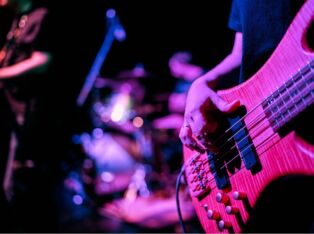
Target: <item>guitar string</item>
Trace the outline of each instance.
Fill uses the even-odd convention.
[[[254,111],[260,106],[261,106],[263,102],[262,102],[258,104],[254,107],[254,108],[240,119],[230,127],[219,137],[218,138],[213,144],[219,143],[217,142],[222,138],[227,135],[226,133],[230,131],[234,127],[241,121]],[[245,128],[245,126],[237,130],[228,140],[234,139],[233,138],[237,133]],[[302,80],[298,80],[295,84],[296,85],[299,83],[297,82],[302,82]],[[313,73],[310,71],[308,71],[304,76],[308,74],[309,73]],[[273,94],[272,93],[269,97],[273,96]],[[247,124],[249,124],[253,122],[254,120],[251,122]],[[283,85],[284,85],[287,83],[285,82]],[[217,148],[219,148],[223,146],[223,145],[219,147]],[[270,108],[271,106],[272,105],[268,106]],[[267,110],[267,109],[268,108],[264,109]],[[261,116],[263,113],[260,115]],[[302,74],[301,75],[302,77]]]
[[[244,116],[238,121],[225,131],[225,133],[229,131],[237,124],[244,118],[246,117],[250,114],[258,107],[263,103],[260,103],[254,107],[251,111]],[[248,130],[251,130],[253,126],[254,127],[261,121],[265,118],[263,118],[256,121],[255,120],[257,119],[255,119],[249,123],[248,124]],[[296,74],[300,76],[305,76],[313,72],[311,71],[312,69],[311,64],[309,64],[303,67],[303,68],[307,66],[310,68],[307,72],[303,74],[299,71],[300,72]],[[227,142],[231,140],[237,133],[246,127],[245,125],[244,127],[240,128],[236,133],[227,140]],[[293,84],[294,86],[298,85],[299,82],[304,82],[304,80],[299,80]],[[224,136],[226,136],[226,134],[224,134],[218,138],[215,142],[218,142],[218,139],[220,139]],[[263,111],[258,117],[257,115],[258,119],[260,116],[265,116]],[[241,139],[240,142],[244,140],[244,139],[248,137],[248,134],[247,136]],[[223,145],[219,147],[221,150],[226,143],[223,144]],[[268,108],[264,109],[266,110],[272,107],[272,105],[269,105]],[[288,94],[290,98],[289,101],[290,102],[291,97],[288,90]],[[222,160],[220,159],[224,157],[219,157],[219,160]],[[276,112],[275,114],[282,112],[280,111],[281,112]],[[314,77],[310,77],[310,79],[312,78]],[[299,90],[297,91],[301,91],[303,90]],[[312,63],[314,61],[313,59]],[[286,83],[287,82],[283,83],[286,84]],[[291,101],[293,102],[292,104],[295,102]],[[231,150],[233,148],[232,146]],[[270,96],[271,97],[273,94]],[[253,125],[251,124],[254,123]],[[307,84],[306,85],[307,87]]]
[[[231,136],[227,139],[225,143],[217,147],[219,149],[217,150],[222,150],[224,146],[234,138],[240,131],[246,128],[247,128],[248,131],[252,130],[254,127],[267,117],[264,112],[272,108],[274,106],[270,105],[262,112],[262,113],[257,116],[257,118],[264,117],[264,118],[257,120],[255,119],[247,124],[249,126],[244,126],[242,127],[238,130]],[[261,103],[257,104],[252,110],[245,115],[239,120],[224,132],[219,138],[220,139],[228,135],[226,133],[230,131],[231,129],[232,128],[236,126],[239,122],[245,118],[260,106],[262,105],[262,101]],[[244,140],[249,137],[249,134],[245,134],[247,135],[241,139],[240,139],[238,143],[242,142]],[[217,162],[223,159],[223,157],[221,156],[214,162]],[[230,150],[231,150],[236,146],[234,146],[230,148],[228,152],[223,155],[227,155],[228,154]],[[294,84],[296,85],[299,83],[297,82],[301,82],[304,80],[299,80]],[[309,71],[308,72],[304,74],[304,76],[313,72]],[[282,112],[281,110],[278,112],[274,113],[275,115]],[[215,145],[218,141],[218,138],[213,144]],[[301,91],[303,90],[299,90],[297,91]],[[271,97],[273,94],[269,96]],[[287,94],[290,96],[289,93]],[[286,83],[287,82],[283,83],[286,84]],[[290,102],[290,98],[291,99],[290,97],[289,102]],[[272,117],[274,116],[269,116]]]
[[[252,110],[245,115],[230,127],[220,136],[217,139],[213,144],[216,144],[219,140],[225,136],[227,132],[232,131],[230,130],[246,117],[263,103],[260,103],[253,107]],[[302,69],[306,67],[306,66],[310,68],[311,69],[304,74],[303,75],[300,71],[291,77],[292,78],[296,75],[303,76],[308,75],[306,74],[314,72],[310,70],[313,70],[312,69],[312,64],[314,61],[313,59],[312,61],[308,62],[308,64],[304,66],[303,67]],[[303,80],[299,80],[296,82],[300,82]],[[285,85],[287,81],[283,84],[284,85]],[[243,129],[239,129],[238,131],[242,130]],[[270,96],[271,97],[273,94],[270,95]],[[234,133],[233,137],[235,135]]]
[[[237,155],[233,157],[230,161],[226,162],[227,163],[218,169],[220,170],[224,168],[227,168],[228,165],[236,159],[242,156],[241,155],[239,152]],[[275,131],[274,133],[263,141],[258,145],[256,146],[256,150],[258,150],[260,146],[267,142],[270,139],[275,135]],[[254,145],[252,142],[251,144],[245,147],[242,151],[242,153],[246,151],[248,149],[253,145]],[[245,168],[243,165],[242,165],[240,169],[238,171],[231,175],[229,176],[231,177],[238,172]],[[210,185],[211,186],[215,179],[214,176],[213,178],[208,181],[208,182]],[[202,161],[202,163],[206,163],[210,161],[207,159],[206,159]],[[268,129],[268,126],[265,126],[267,127],[261,130],[260,131],[260,132],[265,130]],[[213,172],[215,173],[211,173],[215,176],[218,173]],[[215,185],[212,187],[216,188],[217,186]],[[262,155],[262,153],[261,153],[259,157],[263,156]]]
[[[256,126],[258,124],[265,118],[261,118],[261,119],[254,123],[254,129],[252,128],[252,124],[249,128],[249,130],[254,130],[254,132],[251,132],[252,138],[253,140],[257,137],[265,130],[269,128],[269,125],[260,125]],[[217,162],[222,160],[226,158],[226,156],[232,152],[232,150],[236,148],[236,145],[233,145],[229,150],[217,158],[215,159],[214,163],[218,163]],[[244,137],[238,142],[237,143],[239,144],[244,140],[249,137],[251,136],[249,135],[248,135]],[[256,133],[260,127],[262,127],[264,126],[264,129],[260,130],[258,131],[260,132]],[[193,158],[189,160],[190,161],[194,160],[193,159]],[[264,123],[263,121],[262,124]]]
[[[213,189],[217,188],[217,183],[216,185],[214,176],[218,173],[213,172],[215,173],[211,173],[213,176],[213,178],[209,179],[210,180],[206,183],[209,184],[210,188]],[[227,164],[219,168],[220,169],[226,168],[228,164],[239,157],[240,157],[240,154],[238,154],[227,163],[225,163]],[[257,149],[271,138],[273,137],[275,133],[273,135],[269,137],[259,145],[257,146],[256,147],[257,150],[259,150]],[[243,164],[240,169],[233,174],[230,175],[229,178],[233,176],[237,173],[241,171],[241,170],[245,168],[245,167]],[[250,146],[254,145],[252,144],[248,146],[243,150],[243,151],[247,150]],[[259,159],[262,155],[263,157],[263,153],[261,153],[259,157]],[[202,162],[208,162],[208,160],[207,159]],[[213,183],[214,185],[212,186]]]
[[[255,129],[253,128],[258,128],[261,126],[257,124],[260,124],[267,116],[262,113],[256,117],[258,118],[254,124],[253,121],[248,124],[251,124],[247,126],[248,131],[253,130]],[[221,160],[226,158],[224,157],[233,151],[230,151],[236,148],[236,147],[235,143],[231,148],[227,149],[230,150],[226,152],[214,161],[216,162],[221,161]],[[237,144],[238,146],[241,142],[250,137],[254,134],[252,132],[251,134],[247,134],[241,139],[237,142]],[[295,102],[289,100],[289,102],[285,103],[289,105],[294,103]],[[281,110],[278,112],[274,113],[274,115],[282,113],[285,113]],[[224,143],[220,149],[220,150],[223,149],[223,145],[224,146],[229,142],[225,142],[227,143]],[[232,135],[227,141],[234,139]],[[243,127],[240,129],[244,129],[246,127]],[[266,122],[262,122],[263,125]],[[254,137],[252,137],[252,140],[254,140]],[[235,134],[234,134],[235,136],[238,132]],[[267,110],[267,109],[268,108],[264,109]],[[269,117],[274,117],[272,116],[271,116]],[[262,118],[259,117],[264,117]],[[301,89],[300,91],[302,91]],[[268,126],[267,127],[268,129]]]
[[[213,162],[216,163],[221,160],[225,159],[228,154],[232,153],[232,150],[237,148],[238,147],[234,144],[231,148],[227,149],[229,150],[223,154]],[[252,135],[254,134],[252,133],[249,135],[247,135],[240,140],[240,141],[236,143],[239,144],[244,140],[248,138]],[[266,118],[261,118],[255,126],[261,121],[265,119]],[[252,140],[254,140],[256,136],[257,138],[258,136],[259,135],[252,137]],[[262,130],[262,131],[264,130],[269,128],[269,126],[265,126],[267,127]],[[257,128],[261,127],[259,126],[255,127]],[[250,129],[248,130],[252,130],[252,128]],[[261,132],[261,131],[259,132],[260,134]],[[253,129],[253,131],[254,130],[256,129]],[[262,124],[261,126],[263,126]]]
[[[241,154],[239,153],[234,157],[230,160],[231,161],[226,162],[226,164],[220,168],[220,170],[227,167],[228,165],[229,164],[240,156],[241,158]],[[254,145],[252,142],[251,144],[244,148],[242,152],[242,153],[248,149],[253,145]],[[264,140],[261,144],[256,146],[256,148],[257,150],[259,146],[263,144],[267,141],[267,140],[268,139]],[[214,161],[216,162],[222,159],[223,157],[225,155],[229,153],[230,151],[228,152],[222,156],[218,158],[220,159],[218,160]],[[215,179],[213,179],[215,178],[211,179],[208,183],[212,183]],[[206,164],[209,160],[205,159],[207,160],[203,160],[202,163],[206,162]],[[262,130],[259,132],[263,131],[269,127],[267,126],[265,126],[267,127]],[[248,137],[247,135],[246,137],[244,137],[241,141]],[[259,122],[265,118],[263,118],[258,121]],[[218,173],[212,173],[214,175]],[[243,169],[242,167],[239,171]],[[306,75],[309,73],[304,74]],[[251,124],[253,122],[252,120]],[[257,123],[253,124],[256,125],[256,124]],[[259,135],[260,134],[256,135],[259,136]],[[232,146],[231,150],[233,148]],[[259,105],[261,105],[260,103]],[[191,161],[190,159],[189,161]]]
[[[227,167],[231,162],[240,157],[241,157],[241,153],[239,153],[233,157],[230,161],[226,162],[227,163],[218,169],[221,170]],[[275,132],[274,133],[263,141],[258,145],[256,146],[256,150],[258,150],[260,146],[264,144],[267,141],[274,136]],[[248,149],[255,144],[253,143],[251,143],[242,150],[242,153]],[[264,129],[260,130],[256,137],[258,137],[260,132],[262,132],[267,129],[268,129],[268,127],[267,125]],[[210,160],[206,159],[201,162],[203,163],[208,163],[209,161]],[[230,177],[232,176],[244,168],[244,166],[240,166],[242,167],[237,172],[230,176]],[[215,179],[216,178],[214,178],[207,182],[211,184]],[[213,173],[211,174],[215,175],[218,173]],[[255,139],[253,138],[252,138],[253,140]],[[214,188],[216,188],[215,185]],[[259,157],[261,157],[260,155]]]
[[[232,158],[232,159],[227,162],[223,166],[218,169],[221,170],[225,168],[227,168],[228,165],[236,159],[240,157],[241,159],[241,153],[239,153]],[[260,146],[264,144],[266,142],[271,138],[274,136],[275,132],[274,133],[263,141],[258,145],[256,146],[256,150],[258,150]],[[257,138],[255,137],[258,137],[260,133],[269,128],[267,127],[269,126],[265,126],[264,129],[259,130],[258,134],[254,137],[256,138],[252,138],[253,140]],[[252,146],[255,144],[253,143],[251,143],[242,150],[242,154]],[[210,184],[212,184],[212,182],[216,179],[214,178],[213,178],[207,182]],[[203,163],[208,163],[209,161],[210,160],[206,159],[201,162]],[[244,168],[243,165],[237,172],[232,175],[234,175],[235,174]],[[211,174],[215,175],[219,172]],[[232,176],[231,174],[230,178]],[[214,188],[216,188],[215,185]],[[215,162],[217,162],[216,160]]]
[[[239,157],[240,157],[240,154],[238,154],[234,157],[223,166],[219,168],[220,170],[226,167],[227,167],[227,165]],[[275,133],[273,133],[270,137],[266,138],[263,142],[260,143],[262,144],[257,145],[256,147],[257,151],[261,145],[262,145],[268,140],[272,137],[273,137]],[[251,144],[249,145],[243,149],[243,152],[246,151],[249,147],[253,145],[254,144]],[[203,160],[202,159],[202,163],[207,163],[210,161],[207,159]],[[210,183],[214,181],[216,179],[214,178],[212,179],[207,183]],[[215,175],[218,173],[213,173],[211,174]],[[262,131],[265,129],[260,130]]]

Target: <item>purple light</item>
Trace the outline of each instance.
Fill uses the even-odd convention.
[[[108,9],[106,13],[107,18],[114,18],[116,14],[116,11],[113,9]]]
[[[104,133],[102,129],[100,128],[95,128],[92,133],[93,137],[99,139],[103,137]]]
[[[74,203],[74,204],[79,205],[81,205],[83,203],[83,199],[82,196],[78,195],[74,195],[72,199]]]

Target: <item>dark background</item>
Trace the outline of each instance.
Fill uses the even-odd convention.
[[[157,94],[171,91],[176,80],[169,74],[168,60],[175,53],[179,51],[190,51],[193,57],[192,62],[205,68],[209,69],[222,59],[230,52],[233,42],[233,32],[227,27],[227,23],[230,10],[231,1],[181,1],[177,0],[171,1],[143,0],[99,0],[79,1],[37,0],[46,3],[51,9],[48,37],[51,50],[54,55],[54,64],[50,70],[51,82],[43,87],[48,97],[45,103],[45,109],[51,113],[50,119],[57,119],[64,128],[53,137],[57,138],[61,137],[70,141],[72,135],[88,132],[94,127],[90,118],[90,111],[93,101],[91,94],[83,107],[78,107],[75,102],[106,34],[107,26],[106,11],[111,8],[115,9],[126,34],[126,38],[123,42],[114,41],[110,51],[103,65],[99,75],[105,77],[116,79],[118,73],[124,70],[130,70],[140,62],[151,75],[145,83],[148,91]],[[13,15],[11,10],[0,8],[0,47],[2,47],[10,27]],[[63,143],[69,150],[65,165],[65,171],[71,171],[80,161],[76,149],[71,142]],[[154,95],[150,95],[151,99],[145,101],[154,102]],[[81,227],[80,223],[72,226]],[[94,230],[87,226],[87,230]]]
[[[230,10],[231,1],[155,1],[135,0],[131,1],[121,0],[94,0],[92,1],[42,1],[50,7],[52,13],[51,22],[50,41],[52,41],[52,50],[56,56],[57,65],[51,75],[55,76],[55,87],[45,87],[51,89],[55,89],[58,95],[51,95],[51,103],[56,97],[57,101],[65,100],[73,108],[76,116],[75,100],[82,86],[106,34],[107,27],[106,10],[114,8],[127,35],[125,40],[121,42],[115,40],[100,72],[100,76],[114,78],[119,71],[132,69],[137,64],[141,63],[147,71],[151,74],[153,79],[151,83],[154,87],[154,92],[163,92],[171,89],[174,82],[170,77],[168,65],[168,60],[173,53],[180,51],[190,51],[193,57],[192,62],[208,69],[212,67],[231,51],[233,39],[233,32],[227,27],[227,23]],[[0,46],[2,46],[6,34],[11,24],[12,14],[8,9],[0,9],[0,20],[1,24],[0,37]]]

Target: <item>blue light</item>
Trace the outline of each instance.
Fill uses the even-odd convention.
[[[115,17],[116,13],[116,11],[115,10],[111,8],[112,9],[108,9],[106,13],[107,18],[111,18],[111,19]]]

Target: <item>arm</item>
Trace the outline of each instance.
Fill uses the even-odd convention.
[[[29,73],[37,73],[43,71],[49,64],[51,60],[51,55],[48,53],[44,52],[34,51],[31,56],[31,57],[23,61],[13,65],[6,67],[0,69],[0,79],[9,79],[13,78]]]
[[[241,65],[242,55],[242,33],[236,32],[233,48],[230,54],[211,70],[193,82],[189,90],[187,97],[184,118],[184,123],[180,131],[180,138],[183,144],[193,150],[203,152],[205,148],[209,148],[212,144],[205,135],[215,132],[217,128],[217,123],[213,120],[208,118],[205,114],[206,110],[213,109],[213,106],[226,113],[231,112],[237,108],[240,104],[238,100],[234,100],[232,103],[228,103],[220,97],[217,94],[213,89],[216,85],[221,77],[228,74]]]
[[[198,80],[202,80],[202,81],[211,83],[212,85],[211,87],[213,88],[219,79],[221,77],[228,74],[241,65],[242,55],[242,33],[238,32],[237,32],[235,36],[234,43],[231,53],[227,56],[221,62],[208,72],[198,79]]]

